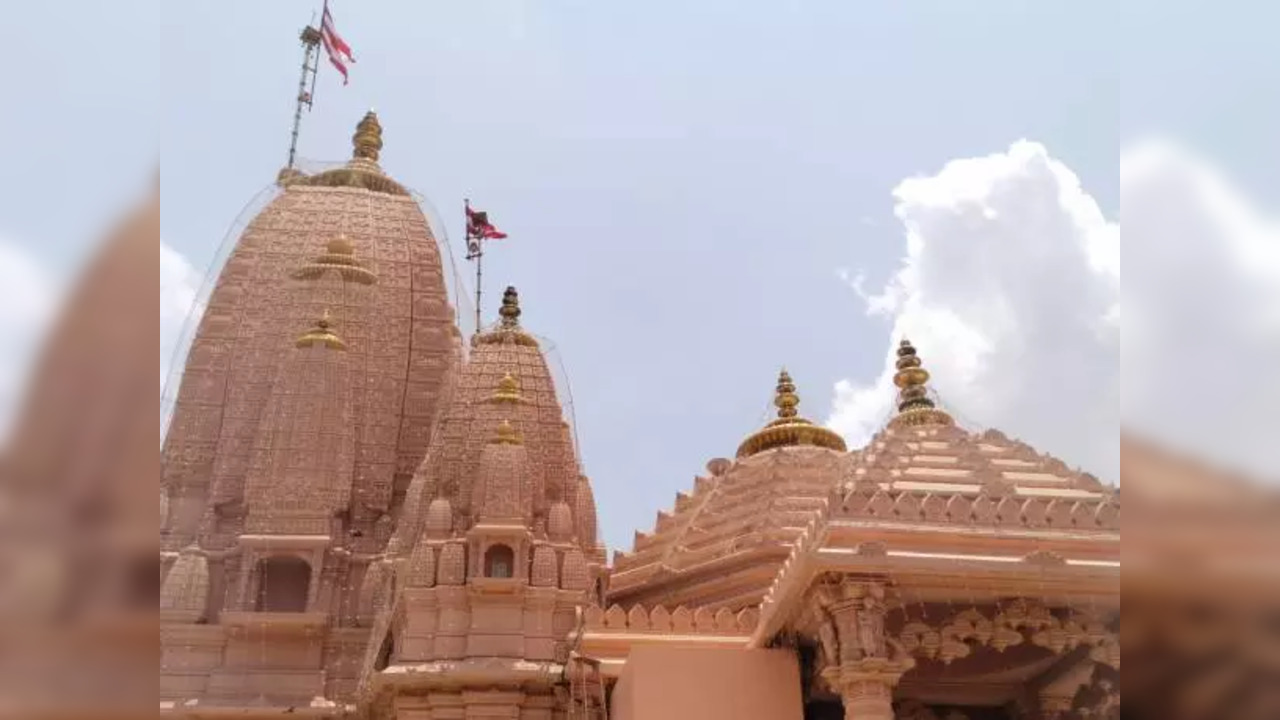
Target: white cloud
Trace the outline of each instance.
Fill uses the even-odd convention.
[[[900,337],[909,337],[919,350],[943,404],[967,424],[997,428],[1103,477],[1116,478],[1119,464],[1119,227],[1103,215],[1095,201],[1082,189],[1076,176],[1038,144],[1021,140],[1003,153],[951,162],[935,175],[904,180],[895,190],[895,213],[906,229],[903,263],[880,294],[869,295],[856,283],[870,314],[887,316],[893,325],[884,370],[874,384],[862,385],[846,380],[837,384],[830,424],[858,447],[877,431],[893,411],[892,354]]]
[[[1265,477],[1280,479],[1280,282],[1280,216],[1259,210],[1214,167],[1193,153],[1170,142],[1152,140],[1127,150],[1121,162],[1121,209],[1127,270],[1122,295],[1125,320],[1123,412],[1126,424],[1152,438]]]
[[[0,240],[0,288],[3,288],[4,300],[0,305],[0,333],[4,338],[3,351],[0,355],[0,437],[5,436],[23,395],[31,365],[39,349],[43,336],[60,296],[58,284],[39,262],[18,245]]]

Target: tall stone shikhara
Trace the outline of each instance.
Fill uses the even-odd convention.
[[[357,619],[358,587],[369,559],[384,551],[413,474],[423,461],[435,419],[461,361],[461,339],[446,292],[440,255],[425,215],[406,190],[378,167],[383,130],[372,111],[359,122],[349,163],[317,175],[281,174],[279,194],[247,225],[220,274],[192,343],[162,455],[162,569],[174,565],[163,583],[162,612],[179,623],[166,628],[165,663],[164,692],[233,706],[254,702],[290,704],[350,695],[367,632]]]

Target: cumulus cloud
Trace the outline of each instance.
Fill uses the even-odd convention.
[[[10,424],[22,398],[30,366],[39,350],[44,331],[54,312],[60,293],[56,281],[36,259],[17,244],[0,240],[0,287],[4,288],[4,302],[0,304],[0,334],[5,338],[4,352],[0,354],[0,437],[7,435]]]
[[[1125,321],[1123,357],[1124,373],[1123,410],[1125,423],[1145,436],[1190,451],[1206,459],[1264,477],[1280,479],[1280,297],[1280,217],[1258,208],[1214,166],[1187,148],[1164,140],[1150,140],[1131,147],[1121,160],[1121,210],[1127,271],[1121,297]]]
[[[1072,171],[1041,145],[1021,140],[1002,153],[949,162],[935,175],[904,180],[894,191],[895,213],[906,231],[902,263],[879,294],[866,293],[861,277],[852,282],[871,314],[886,317],[892,326],[883,373],[869,385],[846,380],[837,383],[830,424],[858,447],[880,428],[893,411],[892,355],[899,339],[909,337],[921,354],[942,403],[968,426],[995,427],[1102,477],[1116,478],[1119,464],[1120,281],[1119,224],[1106,218]]]

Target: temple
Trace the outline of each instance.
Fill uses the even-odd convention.
[[[161,456],[161,716],[169,718],[338,718],[418,720],[626,720],[739,719],[958,720],[1119,718],[1120,491],[995,430],[972,432],[957,425],[930,387],[926,349],[901,338],[897,353],[898,412],[864,447],[849,448],[841,436],[803,416],[796,382],[784,369],[774,388],[777,418],[744,438],[731,459],[718,457],[623,551],[610,558],[599,540],[595,498],[536,328],[538,301],[506,288],[496,322],[464,338],[445,282],[439,245],[417,200],[380,167],[384,131],[372,111],[357,124],[351,161],[320,173],[281,172],[274,199],[248,224],[217,279],[190,349]]]

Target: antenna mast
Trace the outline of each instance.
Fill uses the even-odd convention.
[[[300,39],[304,49],[304,60],[302,65],[291,135],[287,168],[292,170],[295,164],[297,144],[304,105],[309,112],[313,102],[316,78],[318,74],[319,54],[318,50],[321,40],[320,30],[308,24],[301,32]]]

